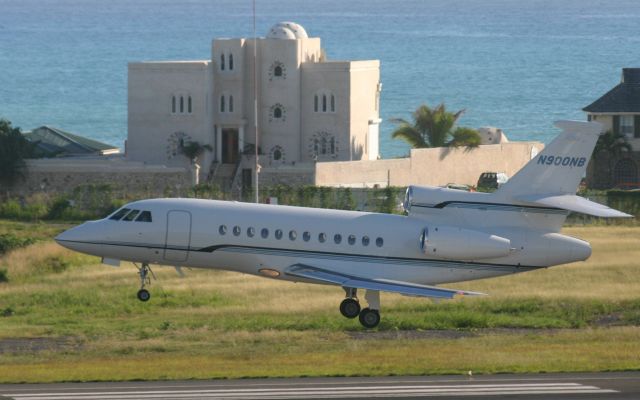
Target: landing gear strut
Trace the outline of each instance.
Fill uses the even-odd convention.
[[[379,295],[379,291],[371,290],[366,290],[365,298],[369,306],[369,307],[362,309],[356,295],[357,289],[345,287],[346,297],[340,304],[340,311],[343,316],[350,319],[358,317],[361,324],[366,328],[375,328],[380,322],[380,315],[379,311],[380,307]]]
[[[155,280],[155,275],[147,263],[142,263],[141,267],[138,267],[139,274],[141,285],[140,289],[137,293],[137,297],[140,301],[145,302],[149,300],[151,296],[150,292],[144,288],[146,285],[150,285],[151,282],[149,272]]]

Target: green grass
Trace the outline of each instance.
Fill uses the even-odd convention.
[[[0,270],[6,270],[8,281],[0,284],[0,382],[26,382],[104,380],[216,378],[272,376],[322,376],[461,373],[472,369],[475,373],[623,370],[640,369],[640,294],[640,228],[626,227],[568,228],[567,233],[592,241],[595,255],[587,262],[492,279],[450,285],[457,288],[489,292],[489,297],[460,299],[438,303],[390,294],[382,294],[382,323],[375,331],[365,331],[356,320],[346,320],[336,310],[343,295],[341,288],[291,283],[226,272],[194,270],[181,279],[171,268],[154,268],[159,279],[151,285],[152,298],[147,304],[135,300],[138,287],[137,272],[129,263],[117,268],[97,264],[99,259],[64,250],[50,240],[64,225],[34,224],[0,221],[0,234],[10,232],[23,238],[36,238],[36,243],[0,256]],[[44,342],[36,351],[7,348],[9,340],[19,339],[28,344],[35,338]]]

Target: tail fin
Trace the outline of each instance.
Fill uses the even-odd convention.
[[[558,195],[568,194],[572,195],[576,193],[578,186],[586,171],[587,165],[603,127],[600,123],[594,122],[568,121],[557,121],[554,125],[564,131],[558,136],[495,193],[499,196],[511,197],[547,193]]]
[[[596,122],[559,121],[554,124],[563,130],[544,150],[523,167],[515,176],[508,181],[494,194],[497,198],[507,202],[514,201],[536,206],[556,208],[603,217],[632,217],[632,216],[575,195],[579,184],[586,171],[587,165],[602,129],[602,125]]]

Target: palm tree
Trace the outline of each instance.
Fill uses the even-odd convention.
[[[195,141],[187,141],[180,144],[180,152],[188,158],[192,164],[195,164],[200,156],[205,150],[212,151],[212,147],[208,144],[201,145],[201,144]]]
[[[455,124],[465,110],[460,110],[454,113],[446,110],[444,102],[432,109],[424,103],[412,113],[413,123],[401,118],[395,118],[390,120],[400,126],[392,133],[392,138],[405,140],[412,148],[451,147],[465,146],[468,147],[477,147],[481,141],[479,134],[473,129],[465,127],[458,127],[454,129]]]
[[[199,176],[200,166],[197,162],[199,158],[205,150],[212,151],[212,147],[208,144],[201,145],[201,144],[195,141],[181,141],[179,149],[182,154],[190,160],[192,171],[192,184],[195,186],[199,184]]]
[[[593,155],[600,160],[606,157],[609,179],[611,179],[613,168],[613,163],[619,159],[623,152],[632,152],[632,147],[627,138],[626,135],[608,130],[604,134],[600,135],[594,149]]]

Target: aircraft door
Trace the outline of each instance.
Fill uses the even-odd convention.
[[[192,221],[190,212],[185,211],[174,210],[167,212],[167,228],[164,255],[164,259],[168,261],[179,262],[186,261],[188,257],[189,253],[191,230],[191,225]]]

